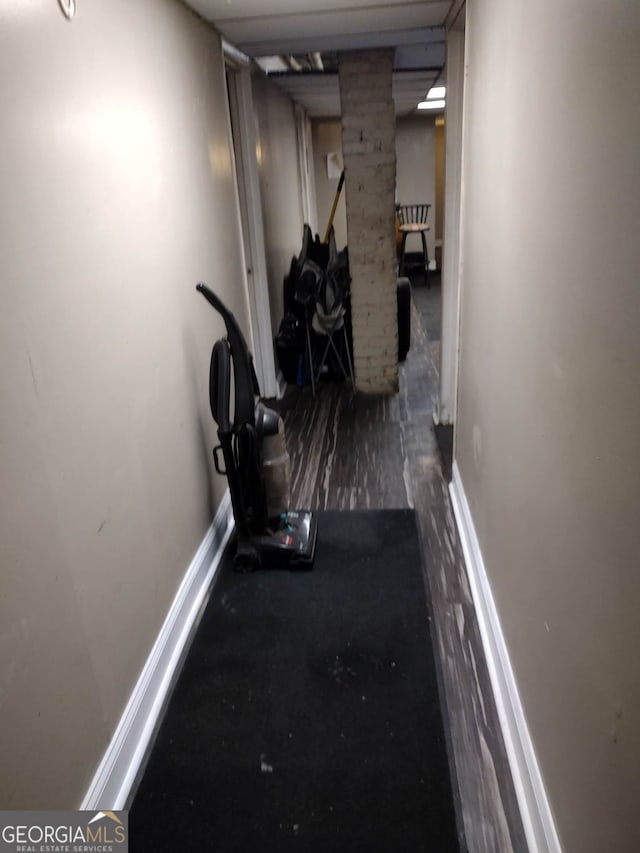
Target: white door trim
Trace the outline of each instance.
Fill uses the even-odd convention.
[[[299,180],[303,218],[303,221],[309,225],[313,233],[317,232],[317,222],[316,205],[313,176],[312,156],[309,121],[303,108],[296,103],[295,107],[296,129]]]
[[[241,218],[246,264],[246,274],[256,370],[262,394],[267,397],[277,397],[277,387],[270,307],[263,220],[257,157],[257,140],[250,68],[235,65],[227,68],[231,120],[234,131],[234,148]]]
[[[463,171],[464,131],[464,86],[466,70],[465,56],[464,7],[452,28],[446,34],[447,100],[445,119],[445,213],[443,240],[442,300],[442,319],[439,398],[437,420],[439,424],[454,424],[456,418],[457,398],[461,278],[463,271],[461,228],[461,213],[464,191]]]

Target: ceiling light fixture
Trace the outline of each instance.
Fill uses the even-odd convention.
[[[446,90],[446,86],[440,86],[438,87],[434,87],[430,89],[426,96],[427,100],[436,100],[445,98]]]
[[[429,100],[423,101],[418,104],[418,109],[423,110],[432,109],[432,110],[444,108],[445,106],[445,99],[440,99],[438,100]]]

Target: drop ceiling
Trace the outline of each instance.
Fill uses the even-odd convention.
[[[297,57],[318,53],[325,58],[325,71],[290,71],[270,75],[276,84],[314,118],[340,115],[338,80],[334,58],[337,51],[383,47],[395,47],[393,91],[397,115],[412,113],[432,85],[443,82],[444,48],[444,22],[453,0],[326,0],[322,4],[316,0],[187,0],[190,6],[219,30],[227,41],[253,59],[269,56]]]

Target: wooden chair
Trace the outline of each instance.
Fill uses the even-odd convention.
[[[427,221],[430,204],[419,204],[403,205],[397,204],[396,209],[396,230],[398,241],[399,275],[404,277],[405,271],[406,240],[410,234],[420,234],[422,245],[425,285],[429,287],[429,260],[426,234],[431,229]]]

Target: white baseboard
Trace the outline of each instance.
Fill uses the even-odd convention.
[[[220,565],[223,552],[234,526],[230,497],[227,490],[209,529],[189,566],[159,634],[127,704],[114,734],[81,805],[81,810],[119,810],[124,808],[144,758],[187,642],[198,619],[208,591]]]
[[[531,739],[504,637],[458,467],[454,461],[450,492],[463,550],[484,649],[506,748],[530,853],[563,853]]]

